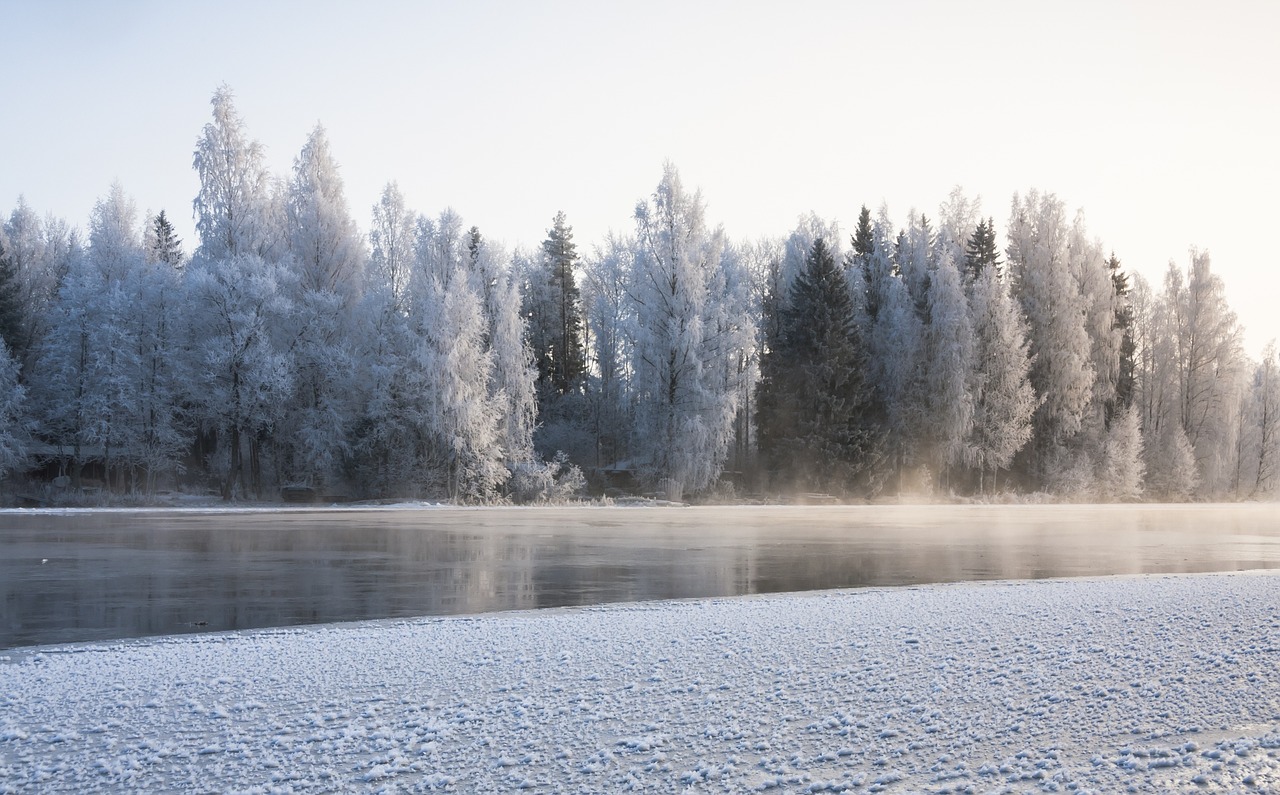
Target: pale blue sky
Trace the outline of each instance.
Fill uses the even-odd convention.
[[[342,168],[352,212],[364,228],[383,184],[396,178],[414,208],[431,214],[451,205],[492,239],[534,246],[562,208],[585,249],[612,229],[629,230],[634,203],[652,190],[668,157],[707,198],[710,218],[739,240],[786,233],[809,210],[851,226],[860,205],[886,202],[898,220],[914,206],[932,216],[954,185],[962,185],[1003,228],[1013,191],[1039,187],[1085,209],[1090,229],[1131,268],[1157,281],[1171,257],[1184,265],[1191,244],[1209,250],[1249,331],[1250,353],[1280,333],[1276,184],[1280,184],[1280,47],[1280,2],[896,2],[892,3],[606,2],[88,2],[0,0],[5,111],[0,126],[0,211],[9,212],[21,192],[32,206],[83,226],[94,202],[117,178],[142,208],[167,209],[192,247],[190,204],[197,187],[190,156],[218,84],[232,85],[241,114],[277,172],[285,174],[316,121],[324,122]]]

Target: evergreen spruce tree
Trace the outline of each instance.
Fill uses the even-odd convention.
[[[545,347],[536,351],[539,386],[556,394],[563,395],[578,388],[586,368],[583,340],[583,328],[580,293],[576,283],[574,269],[578,258],[571,227],[567,224],[564,212],[558,212],[553,221],[553,225],[542,245],[545,274],[550,288],[547,297],[551,304],[546,307],[548,337],[545,341]]]
[[[17,277],[16,269],[11,258],[6,251],[3,238],[0,238],[0,336],[9,352],[18,350],[23,338],[24,319],[21,297],[21,285]]]
[[[984,269],[989,266],[996,268],[999,274],[1000,257],[995,234],[994,219],[990,218],[980,221],[973,234],[968,241],[965,248],[964,274],[968,283],[972,283],[978,279]]]
[[[846,263],[850,268],[855,267],[860,268],[863,309],[868,322],[874,322],[879,310],[879,306],[870,288],[873,280],[872,265],[872,255],[875,249],[875,241],[869,209],[864,204],[860,211],[857,226],[851,238],[852,250],[847,256]]]
[[[146,256],[149,262],[162,262],[176,268],[181,266],[184,260],[184,254],[181,241],[163,209],[152,219],[152,227],[148,236]]]
[[[871,218],[869,210],[864,204],[860,211],[856,229],[852,237],[853,255],[861,261],[865,262],[870,256],[874,248],[874,242]]]
[[[802,272],[796,278],[785,303],[770,310],[779,313],[776,336],[762,358],[758,416],[760,450],[777,481],[791,485],[844,493],[852,488],[871,443],[866,420],[869,403],[863,377],[865,357],[844,272],[823,239],[815,240]]]
[[[1133,401],[1135,381],[1135,366],[1136,346],[1133,333],[1134,317],[1128,296],[1129,292],[1128,276],[1121,268],[1121,263],[1113,253],[1107,263],[1115,293],[1114,327],[1121,332],[1119,369],[1113,402],[1108,406],[1107,417],[1108,424],[1116,413],[1129,407]]]

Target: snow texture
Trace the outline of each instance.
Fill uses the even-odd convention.
[[[200,791],[241,792],[842,792],[1275,792],[1280,790],[1280,573],[1250,573],[952,585],[672,602],[261,631],[19,650],[0,657],[0,792]]]

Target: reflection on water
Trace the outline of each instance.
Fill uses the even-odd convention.
[[[1280,568],[1280,509],[1272,505],[1239,506],[1019,506],[491,509],[430,509],[418,511],[315,511],[221,514],[134,512],[68,514],[2,513],[0,519],[0,647],[374,618],[845,587],[967,580]]]

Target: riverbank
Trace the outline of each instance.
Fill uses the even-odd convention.
[[[390,791],[529,792],[855,792],[1275,791],[1280,779],[1280,572],[940,585],[636,604],[173,637],[11,651],[0,665],[0,792],[248,791],[265,792]]]

